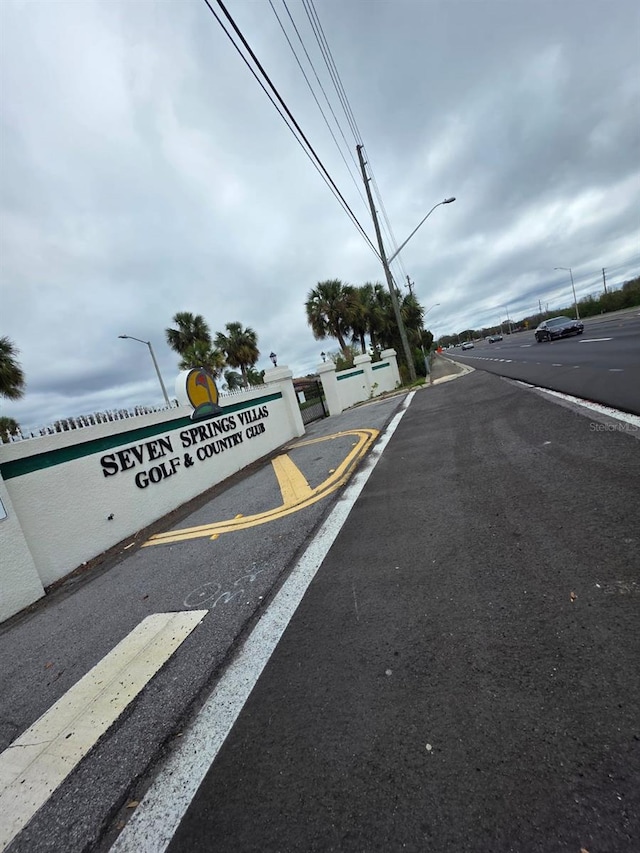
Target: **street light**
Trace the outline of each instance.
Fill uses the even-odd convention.
[[[171,408],[171,404],[157,363],[153,349],[150,341],[145,341],[136,337],[125,335],[119,335],[119,339],[131,339],[147,345],[155,368],[165,401],[168,408]]]
[[[423,320],[424,318],[433,308],[437,307],[441,304],[440,303],[436,303],[424,312],[423,316]]]
[[[276,366],[277,368],[277,357],[276,353],[272,351],[270,354],[269,358],[270,358],[275,368]]]
[[[574,302],[575,312],[576,316],[576,320],[580,320],[580,318],[576,296],[573,277],[571,268],[565,268],[559,267],[553,269],[558,270],[570,271],[571,284]]]
[[[435,205],[426,215],[406,239],[391,257],[388,258],[389,265],[393,261],[408,242],[426,220],[437,207],[455,202],[456,198],[454,197],[449,197]]]
[[[325,361],[326,363],[326,352],[322,351],[321,353],[321,357],[324,363]]]

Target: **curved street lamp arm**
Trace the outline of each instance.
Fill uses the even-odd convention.
[[[426,220],[437,207],[455,201],[455,197],[451,197],[436,204],[425,216],[411,233],[405,240],[392,256],[387,259],[389,264],[393,261],[408,242]]]
[[[148,347],[151,343],[148,341],[143,340],[133,336],[127,335],[119,335],[118,337],[122,339],[132,339],[147,345]]]

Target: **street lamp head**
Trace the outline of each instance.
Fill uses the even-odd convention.
[[[118,338],[123,339],[127,339],[130,337],[127,335],[119,335]]]
[[[271,360],[273,363],[274,367],[277,367],[277,354],[272,351],[269,356]]]
[[[454,197],[448,197],[450,198],[446,198],[443,202],[443,204],[448,204],[454,202],[455,202],[456,198]]]

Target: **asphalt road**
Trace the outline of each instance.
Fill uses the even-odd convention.
[[[541,344],[536,342],[532,331],[505,336],[502,342],[490,344],[486,341],[477,342],[473,350],[463,351],[459,348],[446,351],[446,355],[479,369],[549,388],[640,415],[640,308],[629,311],[586,320],[583,335]]]
[[[415,397],[286,631],[174,837],[169,851],[396,851],[552,851],[630,853],[640,846],[640,676],[638,499],[640,460],[637,432],[598,428],[598,422],[497,377],[475,372]]]

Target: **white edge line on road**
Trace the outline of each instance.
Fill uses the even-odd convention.
[[[520,380],[512,380],[518,384],[567,401],[601,414],[633,425],[640,428],[640,416],[631,414],[600,404],[589,401],[570,395],[527,383]]]
[[[27,824],[39,809],[201,621],[208,610],[152,614],[141,622],[0,755],[0,851],[4,849]]]
[[[607,338],[591,339],[583,339],[579,341],[579,343],[598,342],[610,341],[614,339],[610,337],[605,337]]]
[[[415,394],[411,392],[353,477],[316,535],[222,677],[174,752],[167,758],[136,811],[111,848],[112,853],[164,853],[201,783],[212,764],[308,588],[326,556]]]

